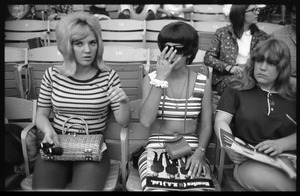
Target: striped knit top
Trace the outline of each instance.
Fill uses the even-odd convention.
[[[157,119],[162,119],[162,114],[163,104],[164,106],[164,119],[167,120],[184,120],[185,112],[186,99],[177,99],[171,98],[166,95],[165,96],[165,102],[164,99],[164,95],[162,95],[161,98],[158,110]],[[197,119],[199,114],[200,114],[202,106],[202,98],[204,94],[204,92],[207,76],[197,72],[197,76],[195,84],[193,89],[193,93],[191,97],[188,98],[187,103],[187,113],[186,120],[190,120]],[[151,79],[156,77],[156,71],[149,73],[150,80]]]
[[[110,87],[115,86],[121,87],[119,76],[114,70],[106,71],[99,71],[91,78],[87,80],[78,80],[74,78],[61,75],[58,71],[57,67],[49,67],[45,72],[42,80],[41,87],[38,99],[38,107],[45,108],[52,108],[54,114],[53,125],[54,129],[58,132],[61,131],[63,123],[70,117],[81,117],[88,123],[89,133],[97,131],[103,132],[106,127],[106,122],[108,115],[110,107],[113,112],[119,109],[119,103],[111,103],[106,92]],[[79,119],[75,118],[70,120],[65,126],[66,127],[72,123],[76,123],[85,126],[85,124]],[[84,132],[84,130],[80,130],[75,126],[69,129],[70,132]]]

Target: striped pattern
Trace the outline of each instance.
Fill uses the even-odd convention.
[[[164,101],[164,96],[161,96],[161,100],[159,106],[157,118],[162,120],[162,111],[164,105],[164,119],[167,120],[184,120],[185,112],[186,99],[177,99],[171,98],[166,95],[165,98],[165,104]],[[200,73],[197,73],[197,76],[193,91],[193,95],[187,100],[187,111],[186,120],[189,120],[196,119],[199,115],[201,111],[202,105],[202,99],[204,92],[207,76],[204,75]],[[151,79],[156,77],[156,71],[155,71],[148,74]],[[178,108],[175,107],[178,106]]]
[[[107,89],[113,86],[121,86],[119,77],[114,70],[106,71],[99,71],[93,78],[83,81],[61,75],[58,71],[57,67],[54,66],[47,69],[43,77],[38,100],[38,107],[50,108],[52,107],[54,115],[53,127],[60,131],[65,120],[72,116],[81,117],[87,122],[90,133],[97,131],[104,131],[106,126],[106,121],[109,109],[110,106],[113,111],[118,110],[119,103],[110,103],[110,101],[106,94]],[[67,127],[72,123],[76,123],[84,125],[79,119],[72,119],[64,126]],[[79,132],[79,130],[75,127],[69,129],[70,132]]]
[[[177,136],[169,136],[157,134],[153,134],[149,137],[148,142],[146,148],[146,149],[142,154],[139,159],[138,164],[138,168],[139,174],[141,178],[141,185],[143,190],[146,191],[165,191],[163,190],[156,190],[152,188],[146,186],[147,168],[147,149],[151,148],[152,149],[164,149],[163,144],[164,141],[172,139],[176,137]],[[198,138],[195,133],[190,135],[187,135],[183,136],[192,149],[194,151],[198,146]]]

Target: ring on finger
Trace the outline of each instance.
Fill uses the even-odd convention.
[[[165,57],[165,60],[169,61],[169,57]]]

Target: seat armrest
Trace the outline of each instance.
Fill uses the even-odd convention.
[[[126,188],[126,180],[128,172],[127,169],[127,165],[129,161],[129,157],[128,140],[129,140],[128,137],[129,137],[128,130],[130,128],[126,127],[123,127],[120,132],[121,148],[121,168],[122,182],[123,190],[127,189]]]
[[[29,176],[30,173],[29,168],[28,154],[27,149],[26,142],[26,138],[30,130],[32,130],[35,126],[35,124],[33,123],[31,123],[28,125],[22,130],[21,135],[21,142],[23,154],[25,170],[26,177]]]

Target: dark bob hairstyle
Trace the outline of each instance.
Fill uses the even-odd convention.
[[[180,22],[173,22],[163,27],[158,36],[158,46],[161,52],[165,47],[165,44],[169,42],[182,44],[184,46],[184,50],[185,50],[184,56],[190,56],[187,60],[187,64],[191,64],[193,61],[198,51],[198,40],[199,38],[196,30],[190,25],[185,22],[184,22],[178,21]]]

